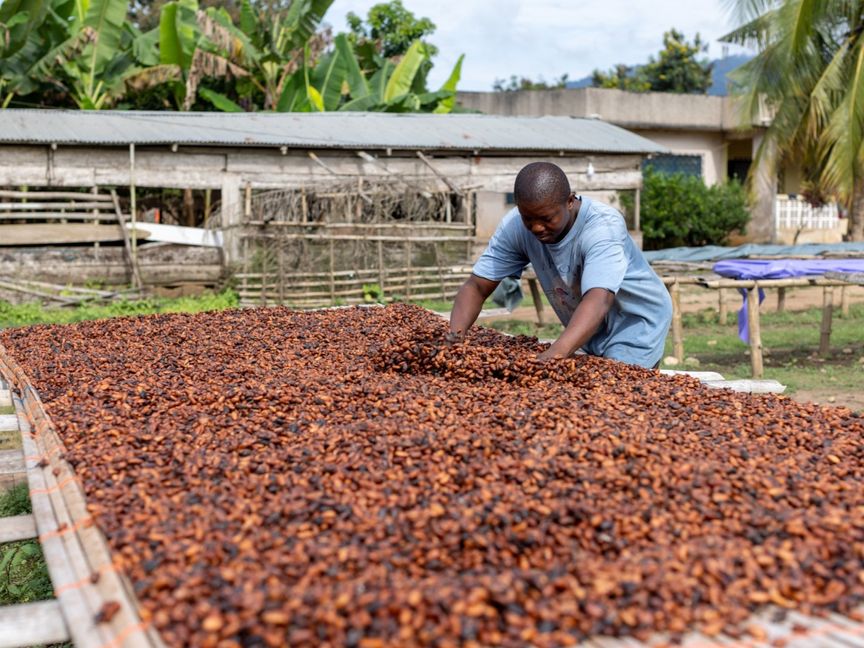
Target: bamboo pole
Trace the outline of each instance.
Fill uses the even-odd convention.
[[[777,307],[776,309],[778,313],[785,311],[786,291],[786,287],[780,286],[777,291]]]
[[[136,230],[137,214],[135,175],[135,145],[130,142],[129,147],[130,171],[130,201],[131,221],[132,225],[131,232],[131,250],[130,255],[133,269],[138,267],[137,258],[137,234]]]
[[[684,359],[683,330],[681,309],[680,292],[680,284],[676,281],[669,287],[673,310],[672,325],[673,354],[680,364]]]
[[[406,282],[406,297],[410,299],[411,297],[413,273],[412,268],[413,265],[412,260],[412,243],[410,238],[405,241],[405,251],[407,271]]]
[[[840,294],[841,306],[841,314],[843,318],[848,318],[850,313],[850,301],[848,287],[846,286],[841,286]]]
[[[832,326],[833,304],[833,287],[827,286],[823,288],[823,310],[820,331],[820,335],[819,354],[824,357],[828,355],[830,351],[830,338]]]
[[[753,379],[759,379],[763,377],[763,363],[761,333],[760,323],[759,290],[758,284],[748,289],[747,297],[748,317],[748,328],[751,357],[751,371]]]
[[[254,226],[266,226],[274,228],[308,228],[313,227],[323,230],[350,229],[356,230],[373,229],[405,229],[422,231],[427,230],[441,230],[470,231],[471,226],[460,223],[442,223],[414,222],[404,223],[390,222],[368,223],[351,223],[343,222],[306,224],[288,221],[271,221],[251,220],[248,224]]]
[[[382,299],[385,293],[385,271],[384,260],[383,241],[378,240],[377,243],[378,276],[378,277]]]
[[[335,257],[334,242],[331,238],[328,249],[329,255],[328,255],[330,278],[330,293],[331,301],[335,299]]]

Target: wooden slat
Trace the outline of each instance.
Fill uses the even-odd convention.
[[[0,518],[0,543],[12,542],[22,540],[34,539],[37,536],[34,517],[29,514],[24,515],[14,516]]]
[[[112,213],[101,212],[97,213],[89,212],[34,212],[6,213],[0,212],[0,221],[9,220],[38,220],[51,221],[58,220],[81,221],[103,221],[116,222],[116,215]]]
[[[122,240],[122,233],[118,225],[98,225],[82,223],[56,224],[14,224],[0,225],[0,238],[4,245],[47,245],[67,243],[83,243],[117,241]],[[140,229],[138,234],[142,238],[147,238]]]
[[[12,414],[5,414],[0,416],[0,432],[14,431],[18,429],[18,419],[16,415]]]
[[[15,211],[19,212],[36,211],[40,212],[45,210],[52,211],[66,210],[79,211],[83,209],[107,209],[113,211],[113,204],[104,202],[91,202],[87,201],[77,202],[53,202],[0,202],[0,211]]]
[[[11,406],[11,394],[9,390],[4,388],[0,387],[0,407],[6,407]]]
[[[53,199],[76,200],[100,201],[111,202],[111,196],[107,194],[100,194],[69,192],[28,192],[9,190],[0,190],[0,198],[16,198],[28,200]]]
[[[0,451],[0,476],[12,474],[25,474],[25,468],[23,452],[19,449],[8,450]]]
[[[70,636],[62,615],[59,603],[55,600],[11,606],[0,606],[0,648],[20,648],[18,647],[60,643],[68,641]]]
[[[39,534],[45,559],[53,586],[57,592],[64,618],[68,621],[68,626],[71,637],[76,646],[88,648],[106,645],[109,640],[100,627],[91,623],[98,609],[92,609],[82,590],[86,589],[87,585],[79,586],[81,579],[74,571],[62,539],[56,534],[59,524],[50,499],[47,494],[46,472],[49,477],[51,473],[37,467],[35,458],[40,454],[35,442],[30,435],[30,425],[25,415],[22,402],[16,399],[15,404],[21,418],[22,438],[26,457],[34,457],[27,471],[34,517]]]

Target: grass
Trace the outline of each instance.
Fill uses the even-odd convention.
[[[4,301],[0,301],[0,328],[6,328],[39,324],[62,324],[121,316],[129,316],[162,313],[192,313],[237,307],[239,303],[236,293],[230,290],[215,294],[206,294],[194,297],[166,298],[149,298],[131,301],[123,300],[104,305],[86,304],[69,308],[47,308],[35,303],[29,303],[13,305]]]
[[[39,542],[34,540],[0,544],[0,605],[25,603],[49,599],[53,597],[53,589]],[[27,485],[20,484],[0,494],[0,517],[28,514],[32,512]]]

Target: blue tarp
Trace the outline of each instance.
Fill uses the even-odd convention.
[[[714,265],[713,270],[716,274],[730,278],[744,280],[758,280],[818,276],[827,272],[858,273],[864,272],[864,259],[826,259],[820,260],[798,259],[758,260],[748,259],[736,260],[720,261]],[[743,298],[742,308],[738,311],[739,338],[749,343],[747,291],[739,288]],[[759,294],[759,302],[764,301],[764,292],[760,287]]]
[[[720,261],[714,265],[713,271],[722,276],[737,279],[778,279],[822,275],[827,272],[864,273],[864,259],[820,259],[816,260],[802,259],[788,259],[766,260],[744,259],[736,260]]]
[[[717,261],[725,259],[735,259],[753,256],[776,256],[780,257],[801,256],[820,256],[831,253],[860,253],[864,256],[864,243],[838,243],[834,244],[767,245],[750,244],[734,247],[711,246],[670,248],[665,250],[649,251],[643,253],[650,263],[661,261],[696,262]]]

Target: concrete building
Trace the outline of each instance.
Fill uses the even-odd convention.
[[[537,91],[499,92],[463,92],[458,94],[458,102],[466,108],[494,115],[552,115],[597,118],[622,127],[653,141],[668,149],[668,153],[656,155],[650,162],[655,168],[697,174],[709,185],[731,178],[742,180],[746,177],[771,116],[767,108],[755,124],[743,119],[733,97],[663,93],[635,93],[612,89],[582,88]],[[816,213],[794,196],[799,192],[801,171],[793,163],[785,165],[778,177],[763,173],[756,178],[751,224],[748,229],[747,240],[758,242],[785,241],[797,236],[799,242],[839,240],[844,223],[837,218],[836,205]]]

